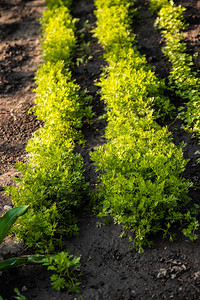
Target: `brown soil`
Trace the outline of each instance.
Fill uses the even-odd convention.
[[[38,64],[41,63],[39,33],[39,25],[36,19],[42,14],[44,8],[44,0],[30,1],[13,0],[6,1],[2,0],[0,4],[0,95],[0,186],[0,212],[2,214],[3,206],[10,204],[10,200],[3,195],[2,186],[11,184],[11,180],[14,175],[14,164],[19,161],[24,161],[25,155],[25,147],[33,132],[40,126],[41,122],[37,120],[34,116],[27,113],[30,107],[34,105],[34,94],[31,89],[35,88],[34,79],[34,72],[36,72]]]
[[[43,266],[28,266],[3,272],[0,276],[0,295],[7,300],[14,299],[13,289],[17,287],[28,300],[35,299],[41,300],[66,299],[116,300],[127,299],[172,299],[189,300],[200,299],[200,239],[192,243],[180,234],[175,242],[171,243],[158,236],[154,239],[154,246],[140,254],[131,249],[127,239],[119,237],[123,227],[112,224],[104,225],[100,219],[91,214],[82,216],[79,222],[80,236],[66,242],[66,248],[74,254],[82,255],[81,261],[82,265],[81,289],[78,295],[66,291],[58,292],[53,291],[50,284],[49,273]],[[0,7],[0,49],[1,57],[0,98],[0,132],[1,136],[0,147],[1,156],[0,167],[0,213],[5,212],[5,205],[11,205],[11,200],[4,194],[3,187],[12,183],[14,175],[14,163],[25,160],[25,146],[34,131],[41,126],[41,122],[31,115],[26,114],[28,110],[34,103],[35,94],[30,91],[35,87],[34,80],[34,73],[41,61],[39,41],[39,25],[36,19],[41,16],[44,9],[44,0],[1,0]],[[93,58],[85,65],[81,65],[73,70],[73,76],[83,89],[87,88],[89,94],[93,96],[93,108],[97,116],[94,120],[92,126],[84,125],[83,131],[87,139],[86,147],[77,150],[84,156],[86,167],[85,177],[94,188],[96,180],[96,175],[88,154],[93,148],[105,142],[104,133],[105,121],[97,118],[104,113],[104,105],[99,101],[98,88],[93,84],[98,80],[101,73],[100,69],[106,63],[98,57],[102,54],[102,49],[89,31],[85,33],[85,42],[90,41],[91,54]],[[170,65],[166,62],[161,50],[164,42],[157,31],[153,28],[154,18],[148,12],[148,7],[144,0],[138,0],[136,4],[141,9],[141,17],[135,20],[133,27],[136,34],[140,51],[145,54],[149,63],[155,67],[155,71],[160,77],[165,78],[170,70]],[[184,176],[194,181],[196,185],[190,192],[193,201],[199,202],[200,166],[195,162],[200,155],[200,148],[196,140],[188,135],[180,128],[181,122],[176,118],[167,125],[173,132],[174,143],[178,144],[183,141],[186,143],[184,156],[190,160],[185,171]],[[199,30],[200,6],[197,0],[181,0],[176,2],[188,8],[185,15],[189,24],[186,33],[186,39],[190,53],[198,52],[200,55]],[[90,29],[95,26],[93,0],[76,0],[72,11],[74,16],[79,18],[79,29],[85,21],[89,19]],[[0,249],[0,255],[4,258],[25,253],[24,245],[16,245],[11,238],[7,238]],[[171,100],[178,108],[179,100],[173,95],[169,94]]]

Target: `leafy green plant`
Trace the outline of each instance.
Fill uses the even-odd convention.
[[[194,220],[194,221],[190,223],[186,229],[183,229],[183,232],[185,236],[190,237],[188,238],[192,241],[190,242],[194,242],[198,237],[198,236],[195,232],[198,230],[199,226],[199,224],[197,220]]]
[[[194,219],[191,213],[189,220],[187,214],[185,214],[186,206],[190,200],[188,196],[188,189],[191,184],[181,177],[187,162],[183,159],[182,150],[173,144],[170,134],[165,127],[161,128],[155,121],[158,118],[164,118],[167,114],[171,115],[172,107],[169,101],[163,94],[165,87],[164,82],[155,76],[151,69],[147,64],[145,57],[140,54],[135,45],[135,38],[131,31],[131,20],[129,14],[129,1],[108,0],[104,1],[96,0],[97,28],[94,33],[106,50],[105,58],[109,64],[99,84],[102,89],[102,100],[106,101],[108,126],[105,133],[108,140],[106,144],[97,148],[91,155],[97,170],[100,170],[98,191],[99,199],[104,199],[99,203],[100,217],[111,215],[116,223],[121,223],[133,233],[133,242],[136,249],[141,253],[146,245],[151,246],[151,236],[160,231],[172,237],[170,230],[175,222],[187,221],[189,223]]]
[[[169,3],[168,0],[150,0],[150,7],[152,12],[156,12],[160,10],[159,9],[165,5],[167,5]]]
[[[2,243],[4,239],[8,234],[11,229],[11,228],[16,221],[18,217],[20,217],[27,212],[27,211],[29,207],[28,205],[26,206],[21,206],[15,207],[6,212],[0,219],[0,244]],[[0,271],[20,266],[27,264],[41,264],[42,262],[43,257],[36,255],[28,255],[30,256],[22,257],[15,257],[0,261]]]
[[[127,15],[127,10],[130,5],[130,1],[95,1],[95,5],[99,8],[95,11],[97,18],[97,27],[94,32],[94,35],[98,38],[100,43],[109,51],[115,52],[122,47],[129,47],[132,42],[134,42],[135,36],[131,34],[129,26],[130,22],[130,17],[128,13]],[[109,29],[108,33],[105,28]],[[116,27],[111,25],[116,24]]]
[[[82,127],[82,119],[89,121],[93,116],[92,110],[89,104],[91,101],[91,97],[85,95],[85,93],[80,91],[80,87],[71,80],[71,72],[65,69],[64,61],[59,61],[55,63],[50,62],[43,64],[41,68],[39,68],[36,74],[36,83],[38,86],[35,91],[36,93],[36,99],[35,101],[37,105],[32,109],[39,119],[43,120],[45,123],[45,128],[48,127],[51,131],[51,136],[55,135],[62,139],[63,138],[73,141],[83,143],[82,136],[79,129]]]
[[[63,6],[66,1],[57,1],[58,5],[52,6],[56,1],[49,1],[51,4],[48,9],[44,12],[41,22],[43,32],[42,37],[42,45],[45,62],[38,70],[36,74],[36,106],[31,110],[44,122],[44,126],[34,133],[33,137],[28,143],[26,149],[28,153],[26,163],[20,163],[15,166],[22,174],[24,178],[16,179],[16,187],[7,187],[7,192],[11,197],[13,202],[16,206],[29,204],[30,208],[27,214],[23,216],[13,230],[18,238],[24,240],[27,247],[34,249],[39,253],[50,253],[54,252],[55,247],[61,247],[63,235],[68,237],[78,234],[78,228],[76,224],[76,217],[77,213],[83,206],[83,200],[87,191],[88,184],[84,180],[83,158],[75,150],[76,144],[80,145],[84,144],[84,140],[80,130],[82,126],[83,122],[88,122],[93,115],[90,105],[91,97],[80,91],[80,87],[72,80],[69,68],[72,62],[72,54],[75,48],[76,43],[75,32],[75,26],[76,20],[72,19],[68,7]]]
[[[74,257],[68,252],[61,252],[55,255],[49,255],[46,257],[39,255],[30,255],[22,257],[16,257],[7,259],[0,262],[0,271],[8,270],[7,269],[29,264],[42,264],[49,267],[47,268],[56,272],[57,273],[51,276],[52,283],[52,287],[56,290],[66,288],[70,291],[78,292],[80,283],[76,278],[81,275],[80,272],[77,275],[76,272],[80,270],[80,256]],[[21,206],[19,207],[15,207],[9,210],[5,215],[0,218],[0,245],[4,239],[7,235],[17,218],[21,216],[26,213],[29,206]],[[18,289],[14,289],[17,294],[16,299],[25,299],[25,297],[21,295]],[[38,230],[37,223],[35,219],[35,225]],[[32,229],[34,226],[32,224]]]
[[[72,54],[75,48],[76,42],[75,34],[74,33],[76,20],[71,18],[68,7],[62,6],[58,8],[49,9],[43,13],[43,16],[41,20],[41,24],[43,29],[42,34],[42,40],[41,44],[43,51],[43,56],[45,61],[56,62],[59,60],[63,60],[65,62],[66,66],[70,66]]]
[[[78,56],[76,60],[76,63],[78,67],[81,64],[86,65],[91,58],[92,60],[92,56],[89,54],[91,53],[90,46],[90,42],[86,43],[87,42],[83,42],[79,47],[77,50],[77,56]]]
[[[153,0],[151,0],[150,5],[153,11],[158,10],[158,16],[154,25],[160,30],[166,41],[166,45],[163,49],[163,52],[172,64],[169,77],[168,78],[170,87],[178,96],[187,101],[186,105],[187,109],[181,112],[178,116],[185,122],[184,126],[187,131],[194,134],[199,138],[200,136],[200,87],[200,81],[194,68],[194,63],[196,59],[196,55],[192,56],[187,53],[187,47],[184,41],[184,30],[186,26],[183,14],[185,10],[185,8],[181,6],[177,6],[171,1],[161,1],[161,4]]]
[[[34,247],[39,251],[48,251],[53,252],[56,244],[60,244],[61,238],[63,234],[69,236],[73,234],[77,234],[77,228],[73,211],[80,207],[82,198],[87,189],[87,185],[84,180],[83,174],[83,160],[80,154],[74,154],[75,142],[82,144],[83,140],[82,136],[78,129],[82,126],[82,118],[89,119],[92,114],[91,110],[84,107],[84,104],[91,100],[79,94],[79,87],[70,81],[70,74],[64,71],[63,63],[59,62],[55,64],[47,63],[38,71],[37,80],[38,85],[36,101],[38,105],[35,109],[35,112],[45,123],[44,127],[37,131],[34,136],[28,143],[26,149],[29,153],[27,157],[27,164],[19,163],[15,166],[23,175],[23,179],[16,179],[17,187],[7,187],[7,192],[12,198],[14,205],[30,204],[30,212],[20,220],[21,226],[15,227],[15,232],[19,238],[24,239],[28,247]],[[27,234],[28,231],[32,233]]]
[[[140,128],[136,128],[131,135],[125,134],[118,137],[99,148],[91,154],[97,168],[101,170],[100,181],[100,193],[104,198],[100,216],[112,215],[116,223],[122,223],[135,234],[134,245],[141,252],[144,246],[149,244],[149,236],[159,231],[164,230],[165,226],[169,223],[171,227],[175,221],[182,221],[184,214],[180,212],[181,207],[185,206],[189,200],[187,196],[188,184],[185,180],[180,178],[179,175],[184,169],[186,163],[182,159],[181,149],[175,149],[174,145],[167,140],[166,132],[162,130],[157,131],[155,135],[154,130],[143,132]]]
[[[75,145],[84,143],[80,130],[83,120],[88,121],[93,115],[90,105],[91,98],[85,95],[71,78],[69,67],[72,61],[72,54],[75,48],[76,40],[74,32],[76,20],[71,18],[68,8],[72,1],[64,0],[47,0],[49,8],[45,11],[41,22],[43,31],[42,38],[43,57],[46,62],[41,66],[36,75],[36,82],[38,86],[36,90],[37,98],[36,105],[32,111],[44,122],[44,126],[37,131],[26,147],[27,154],[27,163],[17,163],[16,168],[23,174],[22,178],[16,178],[16,187],[7,187],[7,192],[16,206],[20,205],[21,209],[16,207],[5,215],[0,221],[2,232],[1,240],[5,237],[16,217],[21,216],[17,223],[12,229],[18,238],[24,240],[27,247],[34,249],[39,253],[46,253],[48,257],[37,255],[10,259],[0,262],[0,270],[25,264],[31,264],[42,263],[58,273],[51,277],[53,287],[57,290],[67,288],[71,291],[78,291],[79,283],[75,276],[80,267],[80,257],[74,257],[68,253],[62,252],[55,255],[51,254],[56,248],[63,245],[62,240],[63,236],[77,235],[76,214],[82,205],[82,200],[88,185],[83,178],[83,160],[80,154],[75,153]],[[17,289],[16,299],[25,299]],[[28,206],[29,210],[24,214]],[[5,226],[5,221],[9,222]]]
[[[160,29],[162,28],[164,34],[177,34],[180,30],[184,30],[185,28],[185,24],[184,20],[183,13],[186,9],[181,6],[182,5],[176,6],[175,6],[173,2],[165,1],[166,2],[165,5],[162,6],[158,14],[159,16],[156,21],[155,24],[156,27],[157,25]]]
[[[0,244],[2,243],[4,239],[7,235],[10,230],[10,229],[15,222],[18,217],[21,216],[27,211],[28,207],[29,206],[22,206],[20,207],[16,207],[12,209],[11,209],[4,214],[5,215],[0,218]]]
[[[22,295],[18,289],[16,288],[15,287],[14,291],[16,294],[17,295],[13,297],[16,299],[19,300],[26,300],[26,297]],[[0,300],[5,300],[1,297],[0,295]]]
[[[57,273],[51,276],[52,285],[55,290],[58,290],[66,288],[69,290],[67,291],[79,292],[79,287],[80,283],[77,278],[81,275],[80,270],[80,256],[74,257],[68,252],[61,252],[57,254],[57,255],[45,258],[43,261],[43,265],[48,266],[48,270],[51,270],[56,272]]]
[[[22,295],[18,289],[16,288],[15,287],[14,291],[17,295],[16,294],[15,299],[20,300],[26,300],[26,297]]]

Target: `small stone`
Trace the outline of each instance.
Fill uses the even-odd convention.
[[[136,291],[135,290],[131,290],[131,294],[135,296],[136,295]]]
[[[179,272],[179,273],[183,270],[181,266],[173,266],[171,270],[171,272]]]
[[[196,279],[200,277],[200,271],[198,271],[194,273],[194,279]]]
[[[28,290],[26,286],[23,286],[22,288],[22,292],[24,292]]]
[[[2,208],[6,211],[7,211],[11,209],[13,207],[9,205],[6,205]]]
[[[176,274],[171,274],[171,279],[175,279],[176,278]]]
[[[182,268],[185,272],[187,269],[187,267],[183,264],[182,263]]]
[[[167,269],[161,268],[158,274],[157,273],[157,277],[158,279],[163,278],[167,276]]]

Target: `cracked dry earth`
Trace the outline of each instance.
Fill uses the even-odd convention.
[[[127,239],[118,237],[122,232],[123,228],[114,224],[104,225],[101,220],[92,214],[84,215],[79,221],[80,235],[66,242],[66,248],[74,254],[81,254],[82,272],[80,294],[73,294],[66,291],[57,292],[52,290],[49,277],[50,273],[42,266],[28,266],[3,272],[0,276],[0,295],[7,300],[14,299],[14,290],[16,286],[27,299],[50,300],[78,299],[93,300],[124,300],[135,299],[139,300],[160,299],[200,300],[200,240],[191,243],[179,233],[176,241],[171,243],[158,236],[154,239],[154,246],[141,254],[131,250]],[[4,213],[8,206],[12,205],[11,201],[4,193],[3,186],[13,184],[12,179],[15,175],[14,170],[14,164],[18,161],[25,161],[25,146],[32,133],[43,124],[33,116],[26,113],[33,104],[35,96],[32,90],[35,86],[34,81],[34,73],[41,62],[39,35],[39,24],[35,19],[40,17],[45,8],[44,0],[0,0],[0,151],[0,214]],[[105,121],[97,119],[104,111],[103,105],[99,100],[98,89],[94,84],[99,78],[104,61],[99,58],[102,54],[102,49],[90,32],[85,35],[85,42],[90,41],[91,54],[93,57],[86,66],[81,65],[73,70],[73,76],[82,89],[87,88],[88,92],[93,98],[92,104],[97,116],[90,128],[86,126],[82,129],[87,139],[85,147],[79,150],[85,159],[86,171],[85,175],[91,186],[95,185],[96,176],[88,154],[93,148],[105,142],[104,133]],[[150,15],[148,11],[148,3],[143,0],[137,0],[136,4],[142,16],[133,23],[133,30],[136,35],[140,51],[146,55],[147,60],[155,69],[156,74],[165,79],[171,67],[166,61],[161,50],[164,42],[159,33],[152,27],[156,17]],[[199,202],[200,167],[196,162],[200,148],[196,140],[185,133],[180,127],[180,121],[175,119],[169,126],[175,143],[185,142],[184,156],[190,160],[183,175],[195,182],[195,188],[191,189],[190,195],[195,202]],[[185,15],[188,26],[186,32],[186,40],[189,53],[200,52],[200,1],[186,0],[174,1],[188,8]],[[72,9],[73,16],[79,18],[79,30],[87,19],[92,30],[95,26],[94,7],[92,0],[75,0]],[[28,254],[23,244],[15,244],[12,238],[7,238],[0,249],[0,257],[4,258],[17,255]],[[169,95],[172,102],[178,106],[178,99],[173,95]],[[196,67],[199,68],[200,59],[198,58]]]

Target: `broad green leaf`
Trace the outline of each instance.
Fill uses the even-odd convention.
[[[23,257],[17,257],[11,258],[1,261],[0,262],[0,271],[1,271],[16,267],[29,264],[42,264],[43,262],[44,257],[39,255],[31,255],[33,256]]]
[[[15,207],[6,212],[4,216],[0,218],[0,245],[4,239],[7,235],[11,227],[15,222],[18,217],[24,214],[27,210],[29,206],[25,205],[27,206],[23,206]]]

